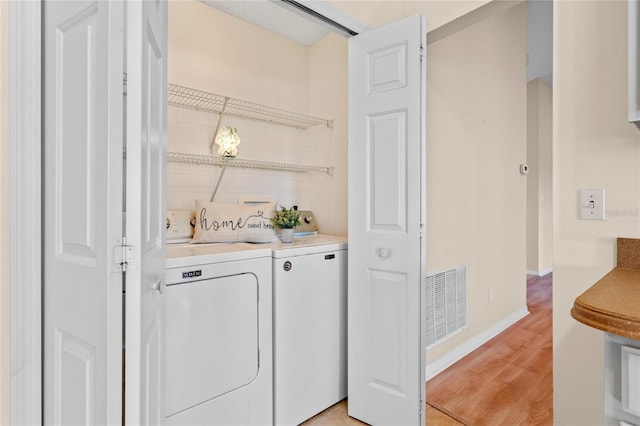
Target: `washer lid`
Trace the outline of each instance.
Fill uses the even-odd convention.
[[[252,259],[264,257],[271,257],[271,249],[261,245],[251,245],[240,243],[223,243],[191,244],[172,244],[166,247],[166,265],[167,269],[173,268],[188,267],[195,265],[207,264]]]
[[[280,243],[258,244],[257,247],[267,247],[273,250],[273,258],[279,258],[325,252],[327,251],[344,250],[348,249],[348,240],[346,237],[323,234],[295,237],[291,243]],[[250,246],[255,246],[257,244],[243,243]]]

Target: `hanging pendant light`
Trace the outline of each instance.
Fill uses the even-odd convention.
[[[233,127],[228,126],[219,131],[215,138],[215,143],[219,146],[218,150],[218,154],[222,157],[229,158],[235,158],[238,154],[238,150],[237,146],[239,145],[241,141],[238,134],[237,129]]]

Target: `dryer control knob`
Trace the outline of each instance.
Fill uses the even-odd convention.
[[[283,269],[286,271],[290,271],[292,269],[292,265],[290,261],[285,261],[283,265]]]
[[[311,216],[305,216],[304,218],[304,222],[307,224],[311,223],[313,221],[313,217]]]

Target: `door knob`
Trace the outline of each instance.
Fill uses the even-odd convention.
[[[391,254],[391,250],[388,248],[378,248],[377,250],[377,254],[381,259],[385,259],[389,257]]]
[[[152,289],[160,294],[162,294],[162,280],[156,280],[152,285]]]

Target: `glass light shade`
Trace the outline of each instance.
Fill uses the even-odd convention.
[[[215,143],[219,146],[218,150],[218,154],[222,157],[228,157],[233,158],[238,155],[238,151],[237,147],[241,141],[238,135],[237,129],[233,127],[226,127],[219,131],[215,138]]]

